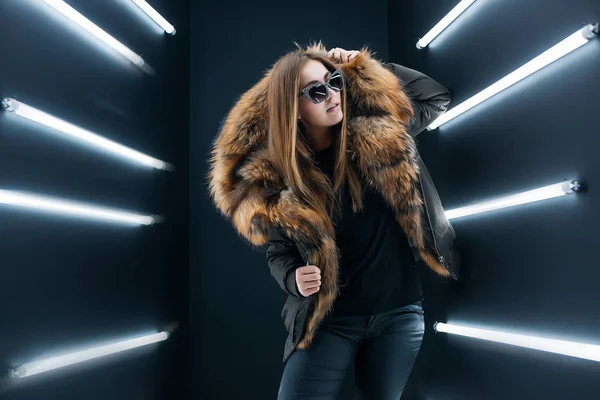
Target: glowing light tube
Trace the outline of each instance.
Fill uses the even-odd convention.
[[[475,328],[453,324],[438,322],[434,324],[434,328],[437,332],[441,332],[501,343],[543,351],[559,354],[595,361],[600,361],[600,345],[586,344],[584,343],[553,339],[509,333],[498,331]]]
[[[140,8],[151,18],[167,33],[171,35],[175,35],[176,31],[174,27],[152,7],[144,0],[131,0]]]
[[[103,30],[67,4],[61,0],[42,0],[47,4],[56,10],[107,45],[112,48],[132,62],[134,64],[141,67],[145,63],[142,57],[135,53]]]
[[[577,181],[567,181],[551,185],[525,192],[496,199],[459,208],[446,211],[445,214],[449,220],[499,209],[538,201],[553,198],[580,191],[582,187],[581,183]]]
[[[471,5],[476,1],[474,0],[462,0],[441,20],[422,38],[418,41],[416,46],[418,49],[422,49],[429,45],[430,42],[432,41],[445,29],[459,16]]]
[[[2,101],[2,107],[7,111],[57,130],[69,136],[77,139],[121,157],[127,158],[140,164],[158,169],[169,170],[173,167],[164,162],[119,144],[74,125],[43,112],[11,98],[4,98]]]
[[[0,189],[0,204],[16,206],[39,210],[49,212],[96,219],[115,221],[131,224],[144,225],[149,225],[160,221],[160,217],[135,214],[99,207],[86,205],[79,203],[25,193]]]
[[[451,120],[509,87],[537,71],[587,43],[593,38],[598,36],[598,23],[588,25],[574,33],[556,45],[511,73],[477,94],[443,114],[431,123],[426,129],[432,130]]]
[[[167,340],[170,335],[166,331],[158,333],[110,344],[49,358],[30,362],[12,370],[10,375],[14,378],[23,378],[71,365],[112,354],[155,343]]]

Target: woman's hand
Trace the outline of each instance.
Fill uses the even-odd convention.
[[[352,61],[361,51],[353,51],[345,50],[341,48],[332,48],[328,53],[328,57],[334,61],[338,63],[344,63]]]
[[[319,291],[321,283],[321,276],[320,269],[313,265],[308,265],[297,268],[295,272],[296,276],[296,281],[299,291],[302,296],[307,297]]]

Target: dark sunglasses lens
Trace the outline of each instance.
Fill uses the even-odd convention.
[[[322,83],[311,88],[308,92],[312,100],[317,102],[319,103],[325,100],[327,96],[326,87]]]
[[[329,83],[333,89],[339,91],[343,89],[343,77],[340,75],[334,75],[331,79]]]

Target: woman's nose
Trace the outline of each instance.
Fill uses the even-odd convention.
[[[327,95],[326,99],[328,100],[329,99],[334,95],[334,91],[328,87],[326,86]]]

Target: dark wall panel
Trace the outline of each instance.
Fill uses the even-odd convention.
[[[165,223],[149,227],[127,227],[116,224],[0,206],[0,368],[6,369],[40,357],[164,329],[170,322],[179,321],[181,328],[166,343],[19,381],[3,380],[0,397],[14,399],[141,399],[184,398],[187,303],[188,106],[189,2],[182,1],[151,0],[151,4],[178,28],[177,36],[167,36],[129,0],[92,1],[70,0],[66,2],[143,57],[155,69],[155,76],[147,75],[39,0],[2,0],[0,6],[0,97],[11,97],[119,143],[176,165],[173,172],[151,170],[64,138],[51,129],[0,111],[0,189],[17,190],[165,217]]]
[[[555,399],[596,397],[599,366],[596,362],[431,333],[432,322],[440,320],[548,337],[599,344],[600,324],[596,311],[600,298],[596,283],[600,278],[598,270],[596,228],[600,219],[597,183],[600,179],[600,164],[597,155],[600,99],[597,95],[600,82],[597,65],[600,59],[600,40],[595,40],[436,130],[423,133],[419,139],[419,148],[434,180],[446,210],[491,198],[533,189],[568,179],[583,179],[589,182],[588,192],[452,221],[464,259],[463,283],[443,284],[431,279],[426,288],[426,311],[429,316],[428,331],[410,392],[418,398],[497,399]],[[389,51],[391,59],[427,73],[451,89],[455,106],[529,61],[588,23],[600,20],[600,3],[594,0],[560,1],[477,1],[426,49],[417,51],[415,43],[456,4],[458,0],[388,2]]]

